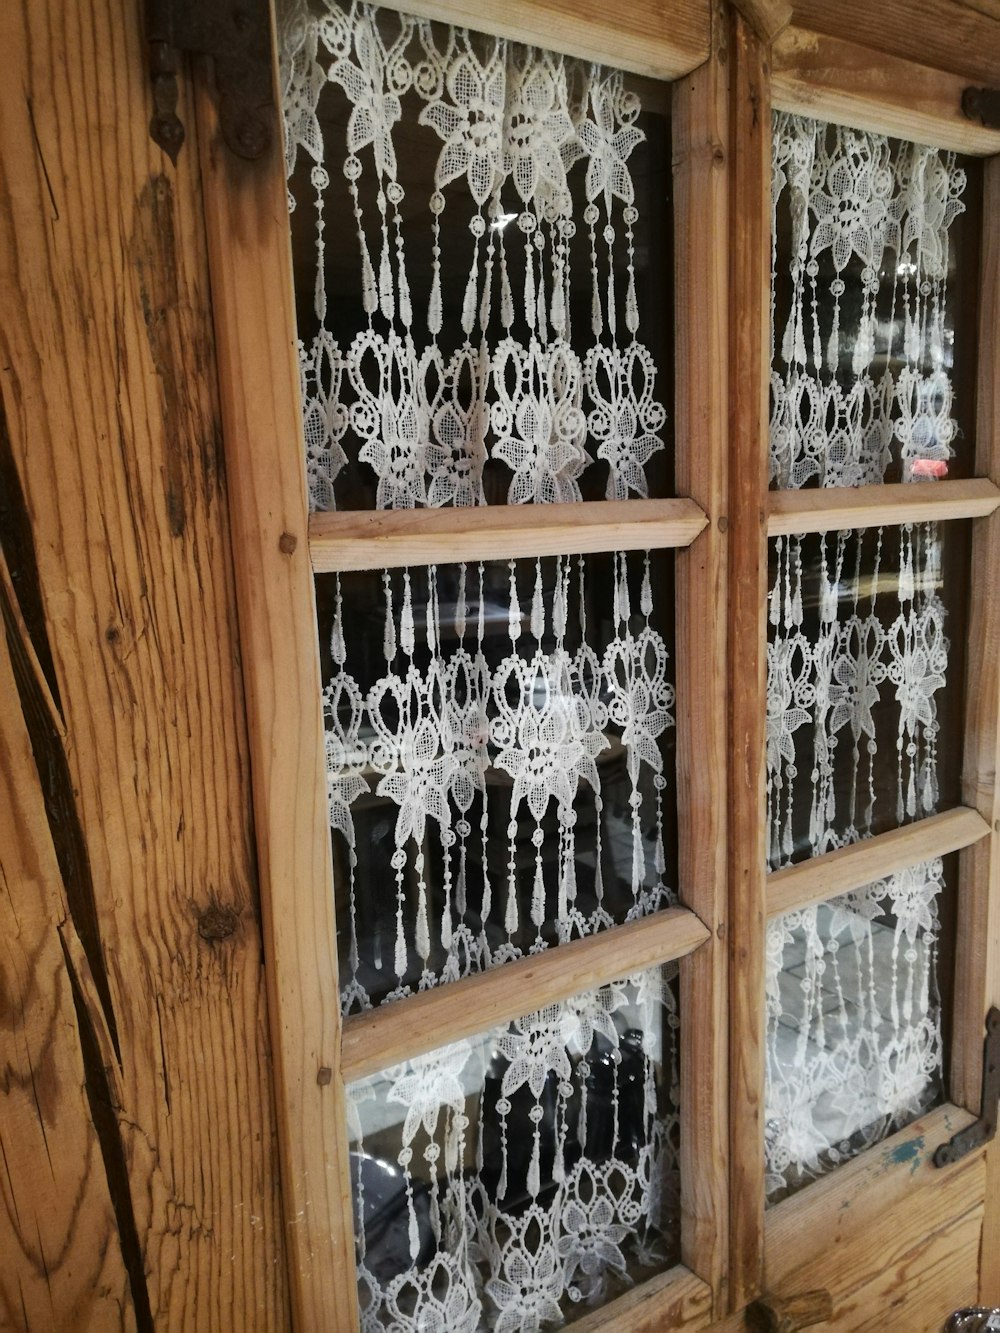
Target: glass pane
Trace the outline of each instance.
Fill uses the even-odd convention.
[[[311,6],[289,3],[282,27],[285,120],[309,484],[314,509],[345,509],[563,501],[671,493],[665,404],[670,400],[671,257],[669,87],[543,50],[355,3],[342,9],[332,0],[314,0]]]
[[[348,1087],[362,1321],[366,1329],[528,1330],[559,1325],[621,1293],[626,1286],[676,1262],[679,1254],[678,1025],[675,964],[575,996],[472,1040],[457,1042]]]
[[[317,580],[322,639],[328,773],[344,1009],[363,1009],[652,912],[674,902],[673,683],[662,609],[671,605],[672,558],[666,552],[463,564],[321,577]]]
[[[774,539],[771,543],[768,644],[767,802],[770,868],[824,853],[959,803],[968,545],[966,524],[919,525]]]
[[[894,1132],[943,1099],[942,1008],[938,980],[938,950],[946,880],[941,859],[912,867],[823,904],[796,911],[769,923],[767,947],[767,1064],[766,1131],[767,1195],[772,1203]]]
[[[773,136],[772,376],[771,477],[777,488],[856,485],[971,475],[976,353],[975,307],[978,278],[979,168],[975,162],[944,151],[783,113],[775,113]]]

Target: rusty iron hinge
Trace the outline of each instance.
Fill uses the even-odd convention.
[[[968,119],[980,121],[984,127],[1000,130],[1000,89],[970,87],[963,89],[961,105],[963,113]]]
[[[953,1163],[992,1140],[996,1134],[1000,1107],[1000,1009],[994,1006],[990,1009],[986,1022],[986,1037],[984,1045],[982,1091],[979,1119],[972,1125],[956,1134],[946,1143],[938,1147],[933,1159],[935,1167],[943,1167]]]
[[[155,110],[150,123],[150,134],[175,163],[186,134],[176,111],[179,54],[183,52],[212,56],[219,99],[219,120],[223,139],[233,152],[244,159],[257,159],[267,150],[274,133],[269,0],[146,0],[146,27]]]

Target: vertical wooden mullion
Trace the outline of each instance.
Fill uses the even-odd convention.
[[[198,113],[228,489],[231,508],[237,599],[250,739],[252,782],[277,1109],[281,1182],[294,1325],[301,1330],[349,1330],[359,1325],[344,1084],[340,1072],[341,1032],[331,851],[327,807],[315,591],[309,554],[307,498],[287,198],[280,135],[260,162],[246,163],[234,157],[220,140],[214,100],[201,80]]]
[[[955,973],[954,1035],[949,1087],[952,1100],[977,1113],[980,1109],[985,1015],[992,1004],[1000,1005],[1000,789],[996,780],[1000,761],[1000,603],[995,582],[1000,573],[1000,512],[973,521],[972,561],[962,798],[988,821],[992,833],[961,854]],[[1000,157],[985,163],[978,361],[976,473],[1000,484]],[[982,1241],[981,1299],[991,1304],[1000,1301],[1000,1143],[989,1149],[986,1209]]]
[[[677,771],[680,899],[711,929],[712,938],[681,964],[681,1166],[683,1263],[712,1287],[718,1315],[725,1304],[722,1283],[726,1265],[728,1128],[726,1063],[728,1008],[725,921],[727,913],[726,670],[727,626],[725,617],[728,490],[728,104],[725,15],[716,7],[710,61],[674,85],[672,108],[675,252],[676,492],[698,502],[710,522],[693,544],[676,556]]]
[[[764,1087],[766,879],[765,762],[766,744],[766,627],[767,563],[766,510],[768,434],[771,136],[769,71],[766,48],[743,18],[733,12],[730,30],[730,254],[731,258],[729,596],[730,715],[729,787],[730,797],[730,1046],[731,1188],[730,1308],[739,1309],[760,1293],[762,1277],[764,1212]]]

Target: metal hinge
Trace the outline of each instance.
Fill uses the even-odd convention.
[[[971,120],[978,120],[987,128],[1000,130],[1000,89],[980,88],[970,86],[963,90],[961,106],[964,115]]]
[[[233,152],[244,159],[258,159],[269,147],[274,131],[269,0],[146,0],[146,26],[155,109],[150,124],[150,134],[175,163],[186,134],[176,111],[178,59],[181,52],[212,56],[214,60],[215,80],[219,97],[219,120],[223,139]]]
[[[954,1135],[950,1141],[938,1147],[933,1159],[935,1167],[943,1167],[953,1163],[992,1140],[997,1132],[998,1115],[1000,1111],[1000,1008],[992,1007],[986,1021],[986,1037],[984,1047],[982,1093],[980,1108],[980,1118],[972,1125]]]

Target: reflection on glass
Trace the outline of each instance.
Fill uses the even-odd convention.
[[[625,554],[452,565],[323,577],[318,580],[321,630],[325,641],[324,684],[329,807],[333,838],[344,1010],[363,1009],[658,910],[674,901],[674,802],[667,799],[672,775],[673,684],[664,629],[653,608],[654,569],[658,607],[669,605],[670,557]]]
[[[669,87],[551,52],[362,4],[286,0],[281,26],[283,91],[309,487],[313,509],[343,509],[567,501],[670,493],[668,463],[670,216]]]
[[[771,544],[768,651],[767,800],[770,868],[828,851],[929,814],[956,800],[961,672],[962,619],[958,619],[955,649],[945,631],[950,614],[963,615],[965,534],[960,525],[923,525],[774,539]],[[951,744],[941,745],[942,725]]]
[[[967,183],[975,165],[946,151],[780,112],[774,115],[773,152],[772,358],[770,460],[772,482],[779,488],[864,485],[890,481],[929,481],[946,476],[970,419],[971,401],[959,402],[958,387],[971,400],[962,360],[974,371],[976,345],[968,337],[971,312],[961,309],[968,269],[975,282],[975,240],[966,238]],[[969,457],[958,468],[968,474]]]
[[[823,904],[794,912],[769,923],[767,949],[767,1053],[766,1148],[768,1200],[773,1203],[910,1122],[943,1098],[941,1005],[937,976],[939,915],[944,887],[942,861],[936,860],[912,867]]]
[[[399,1330],[526,1330],[558,1325],[677,1260],[679,1239],[677,1013],[673,967],[638,974],[524,1016],[479,1038],[459,1041],[348,1087],[362,1327]]]

